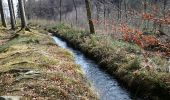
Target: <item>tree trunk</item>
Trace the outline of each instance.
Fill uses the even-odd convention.
[[[90,1],[91,0],[85,0],[86,7],[88,20],[89,24],[90,32],[91,34],[95,34],[94,24],[93,24],[91,12]]]
[[[60,0],[60,23],[62,19],[62,13],[61,8],[62,4],[62,0]]]
[[[104,27],[106,24],[106,6],[105,2],[106,4],[105,0],[104,0],[103,5],[104,3],[104,9],[103,7],[104,11]]]
[[[127,0],[124,0],[124,7],[125,13],[125,17],[126,23],[128,18],[127,9]]]
[[[73,0],[73,4],[76,12],[76,23],[77,25],[78,18],[77,11],[77,7],[75,1],[76,0]]]
[[[144,11],[146,14],[147,8],[147,0],[144,0]]]
[[[163,0],[165,1],[162,3],[164,3],[163,10],[164,20],[166,16],[166,10],[167,0]]]
[[[26,5],[26,0],[23,0],[24,8]]]
[[[29,0],[27,1],[27,5],[25,5],[25,8],[27,12],[26,15],[27,19],[30,20],[31,18],[31,12],[32,10],[31,5],[31,1]]]
[[[10,13],[11,27],[11,29],[15,29],[15,23],[13,10],[11,0],[8,0],[8,4]]]
[[[96,15],[97,19],[97,21],[99,21],[99,17],[100,9],[99,10],[100,5],[99,8],[97,4],[96,3],[96,8],[97,12],[96,10],[97,17]]]
[[[27,28],[27,24],[25,12],[25,8],[24,5],[23,0],[18,0],[20,12],[21,18],[21,27],[22,29]]]
[[[11,0],[11,3],[14,16],[14,21],[16,25],[16,18],[14,9],[14,5],[13,0]]]
[[[118,3],[118,18],[121,22],[122,12],[122,0],[119,0]]]
[[[43,14],[42,11],[43,13],[42,5],[43,7],[42,2],[42,0],[39,0],[39,9],[40,15],[42,18]]]
[[[3,5],[2,0],[0,0],[0,9],[1,17],[2,25],[5,27],[7,27],[5,18],[4,13]]]

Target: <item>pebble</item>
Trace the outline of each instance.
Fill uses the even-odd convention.
[[[21,96],[2,96],[1,95],[0,100],[20,100],[21,98]]]

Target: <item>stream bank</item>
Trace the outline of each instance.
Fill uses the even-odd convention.
[[[88,80],[92,85],[96,91],[99,95],[100,100],[143,100],[138,98],[133,94],[133,95],[119,84],[116,79],[108,74],[104,71],[99,68],[99,65],[98,65],[92,60],[87,57],[81,52],[77,50],[74,49],[63,40],[57,37],[53,37],[56,43],[61,47],[65,49],[66,49],[72,53],[74,57],[77,64],[80,65],[81,69],[83,69],[84,72]]]
[[[16,32],[0,27],[0,96],[5,97],[9,97],[7,98],[13,99],[17,96],[23,100],[62,100],[98,100],[98,96],[96,94],[93,90],[79,65],[75,64],[74,58],[71,53],[66,50],[59,47],[55,42],[49,35],[43,34],[36,30],[31,30],[31,32],[25,31],[24,30]]]
[[[109,39],[103,39],[103,37],[98,35],[89,35],[91,36],[86,35],[83,31],[77,31],[67,26],[62,25],[56,26],[51,29],[49,29],[49,32],[53,33],[54,35],[63,39],[69,43],[69,44],[83,52],[92,58],[101,65],[102,69],[107,70],[110,74],[111,75],[116,76],[119,81],[124,84],[127,88],[135,93],[135,94],[140,96],[147,100],[169,100],[170,96],[169,88],[170,84],[169,80],[170,76],[169,72],[164,71],[161,69],[159,69],[163,71],[159,71],[158,70],[154,68],[158,65],[153,66],[153,70],[151,65],[149,65],[149,69],[143,65],[143,60],[145,59],[141,54],[141,50],[138,46],[123,42],[119,41],[114,41],[113,39],[111,46],[107,44],[107,43]],[[157,57],[158,56],[151,56],[155,58],[159,58],[159,60],[164,61],[163,64],[169,64],[165,60],[165,59]]]

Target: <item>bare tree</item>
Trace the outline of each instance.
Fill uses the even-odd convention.
[[[100,9],[101,5],[99,1],[97,1],[95,2],[96,10],[96,17],[98,22],[100,18],[100,13],[101,7]]]
[[[167,1],[168,0],[164,0],[163,3],[163,12],[164,18],[165,20],[166,13],[165,9],[166,11]]]
[[[127,0],[124,0],[124,5],[125,17],[127,23],[128,14],[127,13]]]
[[[5,27],[7,27],[5,18],[4,13],[3,5],[2,0],[0,0],[0,9],[1,17],[2,25]]]
[[[61,9],[62,5],[62,0],[60,0],[60,23],[62,19],[62,7]]]
[[[15,29],[15,22],[13,9],[11,0],[8,0],[8,4],[10,13],[11,27],[11,29]]]
[[[94,25],[92,20],[91,7],[90,8],[91,4],[90,6],[90,0],[85,0],[86,8],[88,20],[89,23],[90,33],[93,34],[95,33]]]
[[[18,0],[19,7],[20,11],[21,19],[21,27],[22,29],[27,28],[27,24],[25,12],[25,9],[23,0]]]
[[[13,0],[11,0],[11,3],[14,16],[14,21],[16,25],[16,18],[14,9],[14,5]]]
[[[24,8],[26,4],[26,0],[23,0]]]
[[[106,25],[106,2],[107,1],[103,0],[104,8],[103,7],[104,11],[104,25]]]
[[[121,20],[122,14],[122,0],[118,0],[118,19]]]
[[[77,25],[78,18],[77,11],[77,7],[75,1],[76,0],[73,0],[73,4],[76,12],[76,23]]]

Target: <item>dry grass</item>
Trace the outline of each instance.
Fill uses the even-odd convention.
[[[96,34],[87,36],[84,31],[75,30],[63,24],[49,30],[57,33],[55,34],[65,39],[69,42],[74,46],[89,55],[95,59],[102,65],[105,70],[107,69],[112,75],[115,75],[129,87],[133,89],[138,93],[136,94],[140,94],[145,97],[143,98],[150,99],[157,99],[164,98],[164,100],[165,100],[170,97],[169,90],[170,92],[170,81],[168,80],[170,76],[169,71],[169,67],[170,63],[164,58],[157,55],[155,55],[145,54],[145,51],[140,48],[139,46],[122,41],[115,40],[111,38]],[[159,92],[162,91],[161,93]]]
[[[54,42],[50,36],[42,34],[35,30],[32,30],[32,32],[27,32],[23,31],[16,33],[18,37],[12,38],[10,32],[6,29],[0,29],[0,41],[5,41],[0,43],[0,95],[5,95],[22,96],[24,100],[30,100],[34,99],[39,100],[54,100],[58,99],[63,100],[85,100],[89,99],[93,100],[98,98],[91,89],[79,66],[74,63],[73,56],[67,51],[58,47]]]

